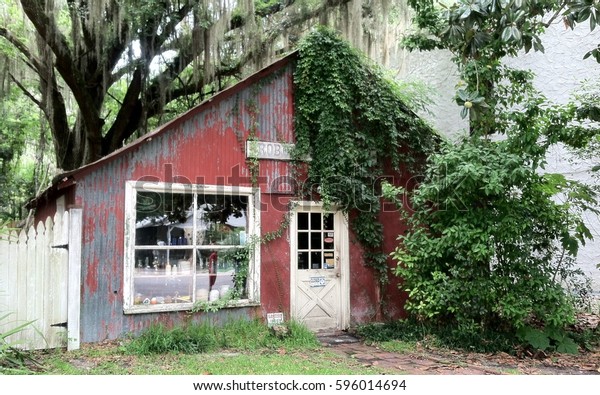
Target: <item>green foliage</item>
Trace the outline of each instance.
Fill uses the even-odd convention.
[[[185,327],[177,327],[170,329],[161,324],[151,326],[139,337],[130,342],[126,347],[128,351],[140,355],[175,352],[176,353],[198,353],[205,352],[215,347],[216,343],[213,329],[208,325],[189,325]]]
[[[311,157],[304,195],[309,198],[319,196],[326,206],[335,206],[342,210],[353,213],[352,224],[359,240],[371,258],[367,263],[375,267],[381,275],[380,280],[385,281],[385,260],[381,259],[382,228],[378,221],[380,209],[379,181],[382,176],[408,169],[415,171],[426,154],[434,148],[437,138],[425,122],[419,119],[398,93],[401,89],[364,56],[338,37],[334,32],[321,27],[308,36],[299,47],[299,58],[294,77],[296,114],[295,121],[297,144],[293,154],[295,158]]]
[[[306,340],[310,345],[303,346],[304,342],[296,335],[289,336],[287,343],[270,338],[264,324],[241,320],[225,324],[221,331],[227,333],[226,341],[236,341],[230,347],[223,349],[217,347],[213,352],[188,354],[180,353],[168,353],[136,355],[123,355],[130,352],[125,345],[119,346],[115,343],[89,344],[76,351],[57,350],[38,354],[44,368],[39,374],[52,375],[179,375],[183,376],[216,375],[352,375],[395,374],[394,369],[379,366],[367,365],[354,358],[332,352],[330,348],[321,346],[311,331],[306,331]],[[272,342],[265,347],[258,346],[258,339]]]
[[[542,0],[523,1],[475,0],[462,0],[445,5],[441,2],[430,0],[412,0],[408,2],[417,14],[413,20],[418,29],[408,36],[403,43],[406,48],[423,50],[442,49],[450,51],[462,77],[462,84],[458,88],[457,103],[462,106],[461,113],[463,117],[470,116],[472,134],[483,136],[495,133],[495,116],[502,114],[502,109],[505,105],[502,100],[511,97],[502,91],[502,85],[518,89],[516,82],[519,72],[501,66],[501,59],[507,56],[516,56],[521,51],[544,51],[541,35],[550,24],[562,17],[566,25],[574,28],[576,24],[589,20],[591,30],[595,29],[598,5],[588,0],[573,0],[558,2]],[[597,48],[587,53],[586,57],[593,56],[600,60]],[[550,14],[550,18],[542,18]]]
[[[600,128],[600,82],[593,80],[586,80],[581,83],[581,87],[574,96],[573,101],[573,105],[575,109],[577,119],[589,128],[593,127],[597,129]],[[596,182],[599,168],[597,154],[600,147],[600,136],[596,135],[588,136],[584,135],[585,137],[573,152],[579,158],[583,161],[596,162],[596,164],[591,170],[595,172]]]
[[[480,96],[478,92],[469,92],[460,88],[457,92],[456,103],[463,106],[463,108],[461,111],[461,117],[466,118],[470,114],[472,119],[476,119],[479,107],[488,108],[484,97]]]
[[[6,373],[25,372],[29,371],[31,367],[37,367],[38,364],[29,351],[23,350],[10,343],[8,338],[25,330],[33,324],[34,321],[18,324],[9,329],[5,332],[0,332],[0,373]],[[5,322],[9,319],[11,314],[9,313],[0,316],[0,323]]]
[[[513,56],[520,50],[528,52],[532,49],[536,51],[544,51],[540,36],[546,26],[558,18],[565,9],[562,2],[541,0],[525,1],[478,0],[461,0],[447,4],[431,0],[410,0],[409,5],[416,11],[415,24],[419,30],[405,40],[405,45],[410,48],[428,49],[441,48],[448,49],[457,56],[462,58],[479,59],[501,58],[508,55]],[[553,11],[558,11],[550,20],[541,18]],[[567,10],[563,15],[570,15]],[[581,20],[581,16],[575,19]]]
[[[216,300],[212,301],[197,301],[192,308],[192,312],[209,312],[213,313],[225,308],[232,306],[236,299],[233,297],[231,292],[224,296],[223,296]]]
[[[371,323],[357,326],[356,332],[365,342],[378,345],[378,347],[409,347],[418,343],[424,347],[438,347],[488,353],[505,352],[511,354],[521,354],[523,350],[530,350],[534,356],[536,351],[552,353],[578,353],[580,349],[591,350],[599,344],[600,338],[599,333],[589,330],[579,332],[553,327],[539,328],[528,326],[521,328],[517,331],[507,331],[502,328],[492,327],[476,332],[466,331],[464,327],[454,324],[443,323],[437,324],[427,324],[412,317],[381,323]]]
[[[282,347],[289,349],[308,348],[315,348],[320,346],[315,334],[302,325],[292,321],[284,324],[287,329],[287,337],[278,337],[262,322],[258,320],[231,320],[220,325],[206,322],[202,323],[196,323],[170,329],[161,324],[151,326],[139,336],[129,341],[124,347],[125,352],[141,355],[164,353],[185,353],[190,354],[207,352],[218,349],[255,350],[261,348],[276,349]]]
[[[249,276],[250,259],[252,252],[249,245],[246,247],[232,250],[232,261],[235,262],[235,272],[233,278],[234,286],[230,296],[235,299],[240,299],[246,297],[248,274]]]
[[[320,347],[321,345],[314,332],[312,331],[302,324],[295,321],[289,321],[283,324],[287,328],[288,332],[287,336],[279,340],[282,346],[289,349],[315,349]],[[277,338],[270,331],[268,339]]]
[[[403,288],[410,294],[406,309],[424,320],[455,322],[475,331],[492,327],[523,327],[533,318],[557,327],[571,323],[573,318],[572,300],[561,285],[562,280],[567,280],[573,264],[567,257],[576,255],[579,242],[589,238],[589,231],[570,207],[580,207],[577,201],[568,200],[563,203],[554,200],[556,184],[551,177],[540,175],[528,159],[513,151],[513,138],[495,142],[469,138],[454,145],[445,145],[439,154],[431,155],[425,178],[410,201],[414,214],[408,219],[412,230],[400,237],[401,245],[392,256],[399,262],[396,272],[403,280]],[[585,202],[593,198],[586,195]]]
[[[566,10],[564,13],[564,21],[567,26],[574,28],[576,24],[579,24],[588,21],[590,30],[594,31],[600,20],[600,5],[596,2],[592,0],[573,0],[567,2]],[[598,62],[600,62],[600,43],[597,48],[589,51],[584,55],[584,60],[591,56]]]
[[[32,160],[27,160],[24,155],[28,147],[34,147],[36,138],[39,134],[39,117],[35,112],[31,112],[29,103],[24,98],[19,97],[17,87],[0,94],[0,219],[21,220],[24,216],[22,208],[25,202],[32,198],[35,193],[35,183],[34,176],[37,166],[44,164],[37,164]]]
[[[0,55],[7,55],[10,59],[4,63],[2,88],[14,83],[24,86],[33,81],[34,87],[26,86],[22,93],[47,116],[55,145],[56,166],[65,171],[72,170],[105,156],[132,140],[183,112],[272,61],[283,52],[291,51],[299,39],[316,20],[335,15],[347,2],[326,2],[315,0],[252,0],[248,2],[227,2],[217,5],[198,0],[186,1],[154,1],[128,0],[107,2],[80,0],[43,3],[27,0],[25,7],[16,0],[10,0],[1,4]],[[373,15],[358,15],[368,24],[379,17]],[[52,26],[52,34],[47,34],[46,26]]]
[[[270,15],[283,9],[286,5],[287,1],[285,0],[255,0],[254,2],[255,12],[257,16],[265,17]]]
[[[563,328],[547,327],[543,329],[538,329],[527,326],[526,327],[520,328],[517,334],[520,338],[534,349],[542,351],[554,351],[561,353],[577,354],[579,351],[579,347]]]
[[[382,323],[373,323],[361,325],[356,328],[356,334],[366,342],[380,346],[392,342],[403,342],[405,348],[412,344],[419,344],[424,347],[436,347],[466,350],[472,352],[500,352],[513,353],[522,342],[512,334],[500,331],[493,327],[475,334],[467,332],[455,325],[450,324],[436,325],[424,325],[423,322],[410,318]]]

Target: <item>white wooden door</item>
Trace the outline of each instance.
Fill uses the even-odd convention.
[[[298,205],[292,217],[290,238],[292,263],[291,306],[293,318],[315,331],[332,331],[346,328],[349,313],[348,290],[348,250],[347,223],[341,212],[324,212],[319,205],[308,203]]]

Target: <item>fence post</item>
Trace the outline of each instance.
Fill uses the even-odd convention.
[[[81,283],[81,266],[82,232],[82,208],[71,208],[69,211],[69,224],[68,257],[68,307],[67,350],[75,350],[80,348],[80,331]]]

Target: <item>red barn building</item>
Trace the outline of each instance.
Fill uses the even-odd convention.
[[[37,221],[74,206],[83,209],[80,330],[82,342],[95,342],[138,333],[157,321],[173,327],[190,320],[266,317],[271,313],[282,313],[286,320],[298,320],[315,330],[344,330],[357,324],[401,316],[403,298],[394,279],[382,293],[374,270],[364,265],[361,247],[356,241],[343,213],[326,213],[318,202],[296,201],[295,192],[298,180],[294,179],[287,149],[294,141],[294,95],[293,72],[297,54],[291,54],[215,96],[149,134],[92,164],[64,174],[34,202]],[[385,251],[392,251],[396,244],[396,236],[406,230],[397,212],[384,212],[381,217],[385,230]],[[189,312],[197,302],[213,301],[227,297],[227,306],[215,313]],[[277,234],[270,241],[258,240],[269,234]],[[398,183],[405,185],[411,175],[406,175]]]

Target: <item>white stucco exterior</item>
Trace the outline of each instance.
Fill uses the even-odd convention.
[[[590,33],[586,25],[579,26],[574,30],[566,29],[560,22],[551,26],[542,38],[546,53],[533,53],[523,54],[517,58],[506,60],[509,65],[533,70],[536,75],[535,86],[551,100],[560,103],[565,103],[579,88],[582,82],[587,79],[598,79],[600,75],[600,66],[593,58],[583,59],[584,54],[600,43],[600,29]],[[433,88],[434,94],[431,115],[423,114],[442,134],[455,138],[465,133],[467,124],[460,116],[460,108],[454,101],[455,86],[458,81],[456,69],[446,52],[405,53],[403,66],[399,68],[400,78],[421,80]],[[596,266],[600,261],[600,220],[596,215],[588,214],[585,219],[596,240],[582,247],[577,259],[578,265],[593,281],[593,291],[600,296],[600,270]],[[550,153],[546,170],[550,172],[561,173],[571,178],[589,182],[600,182],[593,179],[590,169],[595,164],[600,163],[600,155],[598,160],[574,161],[564,149],[556,148]]]

